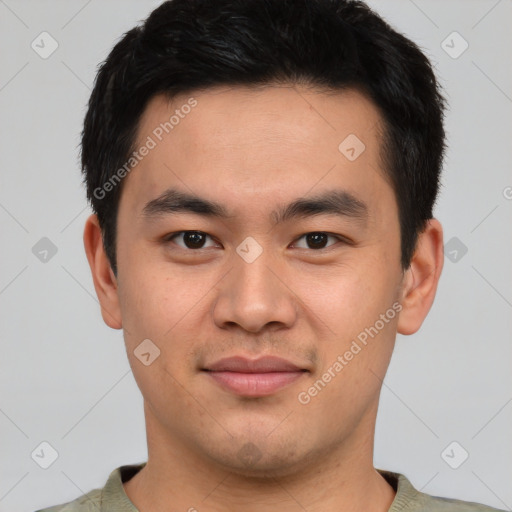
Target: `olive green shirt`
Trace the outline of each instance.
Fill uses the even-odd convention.
[[[71,502],[44,509],[37,512],[139,512],[124,491],[123,484],[135,475],[145,464],[120,466],[111,473],[103,489],[96,489]],[[477,503],[427,495],[416,490],[404,475],[382,470],[377,470],[389,483],[397,493],[388,512],[490,512],[499,510]]]

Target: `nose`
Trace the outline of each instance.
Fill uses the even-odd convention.
[[[213,314],[215,323],[219,328],[230,329],[238,327],[252,333],[258,333],[265,329],[277,330],[291,327],[297,319],[297,299],[293,292],[286,284],[275,263],[265,256],[265,252],[254,261],[248,262],[238,256],[234,257],[234,267],[221,282],[217,299],[214,305]]]

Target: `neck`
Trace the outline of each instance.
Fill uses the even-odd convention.
[[[357,430],[339,446],[329,448],[328,452],[309,459],[286,474],[255,476],[241,475],[199,455],[178,440],[173,440],[154,422],[150,421],[146,410],[148,445],[148,461],[145,467],[129,481],[124,484],[125,491],[130,499],[140,511],[167,512],[171,503],[174,510],[209,512],[223,512],[235,509],[241,512],[261,512],[278,507],[283,512],[301,510],[331,512],[360,512],[370,510],[377,512],[388,512],[396,493],[388,483],[373,467],[373,444],[376,409],[363,418]]]

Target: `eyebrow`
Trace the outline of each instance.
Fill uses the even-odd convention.
[[[351,218],[358,221],[366,221],[368,217],[368,206],[362,201],[346,190],[330,190],[311,197],[305,197],[299,198],[288,204],[277,209],[270,213],[270,219],[276,224],[283,223],[292,219],[305,218],[320,215],[326,215],[331,214]],[[142,211],[143,216],[149,220],[160,216],[178,213],[192,213],[207,217],[226,219],[234,217],[222,204],[171,188],[146,204]]]

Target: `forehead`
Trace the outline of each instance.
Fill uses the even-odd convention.
[[[247,150],[260,144],[268,146],[280,146],[283,142],[293,144],[293,149],[297,150],[297,143],[326,149],[350,134],[359,134],[361,138],[371,139],[379,134],[375,131],[381,126],[380,116],[374,104],[362,94],[354,90],[322,92],[300,86],[277,86],[241,87],[218,87],[187,94],[180,94],[171,100],[160,94],[150,100],[141,118],[136,137],[141,142],[144,137],[152,135],[159,141],[172,133],[174,142],[188,145],[200,142],[203,150],[223,152],[225,146],[243,147]],[[371,145],[374,140],[366,140]]]
[[[354,90],[327,93],[294,86],[268,86],[259,88],[237,87],[219,87],[177,96],[171,100],[161,95],[154,97],[148,104],[138,126],[135,148],[152,147],[127,177],[123,201],[140,210],[146,203],[171,187],[208,197],[229,198],[240,206],[248,206],[248,197],[261,206],[273,197],[280,200],[341,186],[352,192],[364,190],[366,197],[390,192],[380,163],[381,121],[377,108],[365,96]]]

